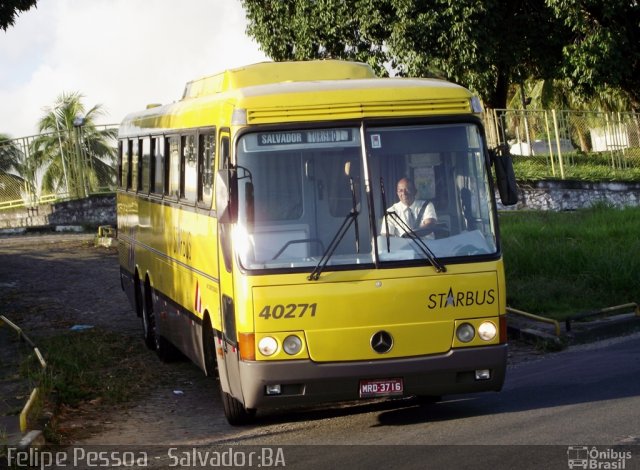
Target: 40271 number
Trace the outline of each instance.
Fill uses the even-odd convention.
[[[280,319],[285,318],[290,319],[297,318],[301,318],[308,314],[311,318],[316,316],[317,303],[308,304],[304,303],[302,304],[289,304],[285,305],[281,304],[271,305],[266,305],[260,312],[258,316],[266,320],[271,319]]]

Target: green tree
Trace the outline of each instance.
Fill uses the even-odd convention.
[[[3,198],[11,200],[16,199],[22,196],[27,197],[32,197],[36,194],[37,188],[37,169],[33,161],[27,158],[25,154],[23,145],[18,145],[17,141],[4,134],[0,134],[0,188],[3,189]]]
[[[354,1],[336,0],[241,0],[248,19],[247,33],[259,42],[262,49],[268,56],[277,61],[319,59],[345,59],[361,61],[369,64],[381,75],[386,73],[385,64],[389,59],[385,46],[385,42],[389,35],[388,24],[393,18],[393,9],[389,0],[358,0]]]
[[[640,42],[640,4],[635,0],[546,0],[555,13],[572,32],[572,39],[564,48],[564,74],[570,81],[575,91],[586,97],[607,93],[607,89],[620,89],[627,95],[636,111],[640,110],[640,50],[637,46]]]
[[[390,41],[390,47],[408,75],[424,76],[434,69],[439,70],[445,78],[464,85],[478,93],[490,108],[505,108],[511,84],[520,84],[529,77],[552,78],[557,75],[563,44],[568,38],[568,30],[555,20],[552,10],[546,6],[545,0],[489,0],[482,2],[470,0],[438,0],[434,2],[403,0],[394,0],[397,16]]]
[[[117,131],[113,129],[98,130],[94,121],[105,113],[99,104],[87,110],[82,102],[83,96],[77,92],[59,96],[53,106],[46,109],[46,113],[39,122],[38,127],[41,135],[33,141],[33,154],[39,168],[42,168],[44,172],[42,185],[44,190],[59,193],[67,193],[72,197],[83,197],[101,187],[112,185],[115,174],[114,164],[115,158],[115,148],[109,143],[115,136]]]
[[[7,173],[15,169],[15,165],[21,159],[20,154],[22,153],[9,136],[4,134],[0,134],[0,172],[4,172]]]
[[[523,81],[528,77],[549,78],[554,76],[562,56],[562,46],[568,39],[569,31],[565,24],[558,22],[544,0],[488,0],[484,2],[472,0],[295,0],[284,2],[278,0],[243,0],[248,20],[247,33],[260,44],[264,52],[275,60],[326,58],[356,59],[370,63],[379,73],[388,68],[401,75],[422,76],[441,76],[471,88],[480,95],[489,107],[505,108],[510,84]]]
[[[37,0],[3,0],[0,3],[0,29],[7,31],[6,30],[15,23],[16,18],[20,12],[25,12],[37,5]]]

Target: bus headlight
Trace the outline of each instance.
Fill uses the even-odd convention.
[[[283,348],[286,353],[290,355],[295,355],[299,353],[302,348],[302,342],[299,337],[294,335],[290,335],[285,338],[283,342]]]
[[[265,356],[271,356],[276,352],[278,348],[278,344],[276,340],[272,337],[267,336],[259,340],[258,347],[259,351]]]
[[[463,343],[467,343],[473,340],[475,333],[474,327],[468,323],[463,323],[459,325],[456,331],[456,335],[459,341]]]
[[[497,333],[497,328],[493,322],[486,321],[481,324],[478,328],[478,335],[481,339],[486,341],[490,341],[494,339]]]

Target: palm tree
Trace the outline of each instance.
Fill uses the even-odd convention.
[[[8,135],[0,134],[0,172],[8,173],[15,169],[15,164],[21,160],[21,151],[15,144],[15,143]]]
[[[32,161],[25,155],[26,145],[25,140],[13,139],[4,134],[0,134],[0,190],[4,193],[0,195],[0,199],[5,200],[14,200],[22,197],[25,201],[29,201],[33,202],[37,196],[37,169]]]
[[[590,128],[602,127],[605,119],[604,114],[616,111],[625,111],[632,108],[632,103],[620,90],[607,87],[599,89],[597,93],[588,98],[576,94],[570,81],[565,79],[528,79],[514,89],[508,105],[510,109],[522,109],[525,99],[529,110],[538,111],[554,109],[567,110],[572,112],[563,114],[567,118],[566,127],[571,130],[569,137],[576,143],[583,152],[589,152],[591,148]],[[538,129],[538,134],[545,134],[544,114],[534,113],[529,114],[524,113],[511,123],[511,127],[516,127],[521,124],[519,117],[523,117],[523,123],[526,129]],[[523,92],[527,97],[523,100]]]
[[[60,95],[52,107],[45,108],[46,113],[37,124],[41,135],[33,141],[33,153],[38,166],[43,169],[43,190],[59,194],[65,194],[72,198],[83,197],[103,186],[110,186],[115,176],[115,147],[109,144],[116,136],[116,129],[106,129],[100,130],[96,127],[95,120],[105,113],[99,104],[87,110],[82,102],[83,95],[76,92]]]

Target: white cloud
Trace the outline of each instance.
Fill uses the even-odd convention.
[[[117,123],[129,112],[144,108],[149,103],[165,103],[179,99],[187,81],[227,69],[267,59],[245,34],[246,20],[239,0],[57,0],[53,2],[41,2],[37,9],[24,13],[0,41],[0,132],[18,137],[34,133],[44,108],[52,104],[60,93],[77,91],[83,94],[86,107],[101,103],[110,114],[103,119],[103,123]]]

